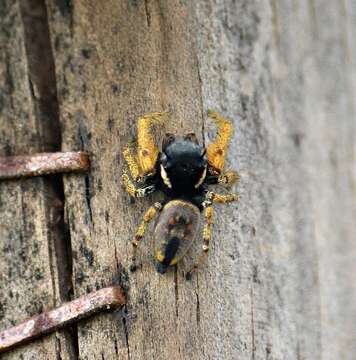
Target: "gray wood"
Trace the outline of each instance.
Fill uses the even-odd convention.
[[[50,179],[40,178],[0,182],[0,326],[3,330],[20,322],[28,317],[55,306],[67,298],[63,279],[64,253],[60,252],[62,239],[61,201],[58,196],[58,185],[56,176]],[[57,151],[55,121],[51,116],[56,113],[52,101],[48,101],[51,95],[45,85],[51,82],[42,73],[46,74],[50,59],[42,58],[40,71],[35,65],[36,56],[46,55],[46,49],[26,49],[29,44],[33,15],[36,19],[37,26],[43,19],[40,7],[31,5],[32,15],[28,10],[26,1],[18,2],[5,0],[0,4],[0,156],[31,154],[42,151]],[[43,339],[1,355],[1,359],[53,359],[59,356],[63,359],[72,358],[72,341],[67,332],[58,332]],[[45,33],[36,37],[37,41],[45,39]],[[37,29],[43,30],[41,23]]]
[[[80,0],[71,2],[47,0],[47,6],[58,96],[62,149],[90,151],[93,167],[87,176],[63,175],[65,224],[69,228],[73,265],[73,284],[75,297],[116,282],[128,292],[128,306],[114,314],[103,314],[78,325],[78,339],[73,335],[71,344],[83,359],[352,359],[356,350],[356,328],[355,157],[355,139],[356,33],[356,8],[351,0],[266,1],[232,0],[108,1]],[[196,132],[199,138],[207,143],[213,138],[214,128],[205,115],[208,108],[218,110],[234,121],[235,131],[226,167],[238,169],[242,177],[238,190],[242,198],[238,204],[216,206],[216,220],[209,259],[189,283],[183,278],[191,262],[190,256],[178,266],[177,270],[162,276],[156,273],[146,253],[152,250],[151,230],[142,247],[142,268],[134,274],[128,272],[132,237],[144,211],[157,197],[131,203],[119,184],[123,163],[121,149],[135,133],[137,116],[148,112],[170,110],[173,115],[156,134],[159,140],[165,132]],[[29,99],[28,90],[21,88],[9,97]],[[12,278],[0,284],[17,288],[16,278]],[[36,238],[41,246],[48,240]],[[12,312],[7,318],[18,318]]]

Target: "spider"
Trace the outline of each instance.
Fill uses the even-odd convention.
[[[204,220],[202,252],[193,266],[186,275],[187,279],[191,278],[192,274],[203,262],[209,250],[213,220],[213,203],[228,203],[239,199],[238,195],[229,193],[224,195],[209,191],[208,186],[212,184],[231,185],[239,180],[239,174],[235,171],[224,171],[224,165],[227,148],[233,132],[232,123],[215,111],[208,111],[208,115],[215,123],[217,127],[217,135],[215,141],[206,148],[200,145],[194,133],[189,133],[182,137],[177,137],[172,134],[166,134],[163,140],[161,152],[155,143],[151,131],[153,125],[162,124],[169,113],[157,112],[145,115],[138,119],[137,132],[137,141],[130,141],[122,152],[127,163],[130,176],[125,170],[122,175],[122,183],[131,197],[140,198],[157,191],[163,192],[164,200],[156,203],[147,210],[132,242],[133,250],[131,271],[137,270],[136,257],[137,249],[149,223],[159,214],[155,227],[155,234],[156,244],[154,254],[157,271],[162,274],[166,272],[168,268],[175,265],[185,254],[192,244],[198,229],[201,215],[204,211]]]

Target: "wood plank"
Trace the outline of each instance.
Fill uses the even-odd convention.
[[[52,180],[37,178],[33,179],[0,182],[0,295],[0,325],[2,329],[9,327],[28,317],[50,308],[63,299],[64,289],[60,284],[57,252],[61,238],[61,203],[58,199],[57,187]],[[33,61],[29,58],[26,49],[29,39],[26,32],[26,22],[21,14],[20,2],[4,1],[0,8],[0,150],[2,156],[30,154],[40,151],[52,151],[55,147],[54,127],[44,122],[50,117],[52,107],[43,94],[42,81],[37,78]],[[69,358],[71,351],[71,343],[65,335],[57,333],[2,355],[2,359],[48,359],[60,356],[64,359]],[[48,61],[42,58],[42,66],[46,67]],[[36,14],[41,20],[41,13]],[[21,6],[26,4],[22,1]],[[33,10],[39,9],[34,6]]]
[[[352,41],[356,31],[356,11],[350,0],[338,2],[272,0],[268,2],[223,0],[174,1],[100,1],[47,1],[55,62],[64,150],[88,150],[92,157],[92,172],[83,178],[65,175],[65,219],[68,224],[72,243],[74,293],[78,296],[100,287],[118,283],[128,291],[128,303],[124,311],[99,316],[78,326],[78,352],[81,359],[188,359],[267,359],[352,358],[355,351],[355,256],[355,124],[355,47]],[[236,130],[229,152],[228,166],[241,171],[241,203],[217,208],[217,218],[208,262],[189,283],[184,280],[184,271],[189,267],[189,257],[175,271],[162,276],[156,273],[147,256],[141,254],[142,268],[134,274],[129,273],[130,241],[144,211],[156,197],[131,204],[121,188],[120,179],[123,163],[121,152],[124,145],[135,133],[136,117],[147,112],[170,110],[173,116],[157,133],[158,140],[165,131],[183,133],[194,130],[200,139],[210,141],[215,131],[204,115],[208,108],[218,109],[233,120]],[[142,251],[151,252],[153,239],[149,234]]]
[[[355,118],[354,87],[355,63],[351,52],[355,48],[350,40],[356,29],[355,12],[347,1],[344,9],[341,3],[320,1],[281,1],[261,2],[208,1],[196,3],[199,26],[200,61],[204,106],[219,105],[231,118],[236,119],[237,142],[232,145],[233,162],[242,171],[241,200],[237,215],[230,215],[230,220],[219,223],[218,228],[226,241],[217,243],[211,258],[219,269],[216,274],[215,288],[222,304],[219,312],[202,326],[206,331],[205,353],[214,358],[256,358],[279,359],[340,358],[351,359],[353,355],[355,327],[354,317],[355,311],[355,284],[352,278],[355,271],[355,234],[353,222],[355,212],[354,169]],[[224,334],[214,339],[208,325],[217,322],[217,333]],[[235,250],[238,259],[229,259]],[[215,305],[208,301],[212,313]],[[220,216],[228,218],[227,211]],[[228,320],[221,314],[229,314]]]
[[[134,135],[137,116],[153,111],[170,110],[172,115],[164,130],[183,133],[194,130],[202,138],[201,108],[199,95],[200,87],[196,56],[191,38],[192,10],[190,5],[175,1],[170,4],[108,1],[104,3],[87,2],[76,2],[72,8],[59,7],[55,4],[49,5],[55,54],[61,114],[64,126],[63,143],[64,148],[84,149],[92,154],[92,172],[78,187],[67,179],[65,188],[67,201],[66,208],[72,238],[75,292],[79,294],[116,280],[129,290],[129,303],[125,311],[114,323],[109,316],[103,316],[78,327],[79,350],[82,358],[146,358],[166,357],[188,351],[193,357],[194,351],[199,351],[198,324],[190,320],[195,317],[196,302],[195,285],[185,283],[180,266],[176,274],[170,273],[163,277],[156,273],[146,257],[142,255],[143,269],[132,275],[127,272],[131,247],[130,243],[143,212],[153,200],[145,200],[134,205],[129,205],[129,200],[122,190],[120,180],[123,163],[121,151],[127,140]],[[149,236],[143,249],[150,252],[153,239]]]

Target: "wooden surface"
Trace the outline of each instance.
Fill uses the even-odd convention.
[[[7,327],[59,302],[114,283],[123,286],[128,294],[128,304],[123,310],[86,320],[67,332],[55,334],[3,356],[7,359],[336,359],[352,359],[356,350],[356,240],[354,219],[356,215],[355,126],[356,45],[356,9],[352,0],[252,1],[214,0],[48,1],[34,7],[30,0],[5,1],[0,6],[0,155],[16,155],[38,151],[83,150],[91,152],[92,168],[90,174],[0,182],[0,327]],[[208,108],[217,109],[233,120],[236,131],[230,149],[227,166],[241,171],[240,204],[217,207],[212,246],[207,264],[187,283],[183,277],[191,262],[190,256],[173,271],[163,276],[156,273],[146,253],[151,251],[152,236],[147,237],[142,248],[142,269],[134,274],[128,272],[131,239],[145,209],[155,200],[155,196],[131,204],[119,183],[123,164],[121,148],[135,133],[136,117],[147,112],[169,110],[173,114],[162,129],[157,130],[157,139],[165,132],[183,133],[193,131],[208,144],[215,131],[205,114]]]
[[[64,283],[68,277],[66,249],[62,213],[62,196],[63,188],[61,177],[53,176],[49,178],[39,178],[0,182],[0,325],[2,329],[9,327],[32,315],[53,307],[68,298],[68,285]],[[6,0],[0,6],[0,156],[31,154],[38,152],[59,150],[61,145],[55,87],[51,90],[53,86],[54,72],[48,52],[51,48],[41,47],[37,44],[49,44],[49,37],[42,8],[24,1],[20,3]],[[35,342],[30,346],[24,346],[0,357],[6,359],[54,359],[60,351],[64,354],[62,359],[74,357],[71,335],[66,331]],[[34,46],[33,35],[37,40]],[[35,36],[33,31],[41,34]]]

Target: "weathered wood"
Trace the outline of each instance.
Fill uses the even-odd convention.
[[[66,299],[66,290],[59,275],[64,275],[65,260],[58,258],[62,236],[61,231],[61,202],[58,197],[58,187],[55,183],[55,177],[52,181],[39,178],[22,180],[0,182],[0,327],[3,329],[55,305],[60,301]],[[38,73],[29,55],[36,56],[32,51],[26,51],[28,45],[31,19],[24,19],[24,15],[29,14],[25,8],[27,2],[3,1],[0,6],[0,155],[5,156],[59,150],[55,127],[55,119],[51,119],[54,125],[47,124],[48,120],[55,111],[43,89],[45,78],[36,77]],[[61,355],[63,359],[72,357],[71,340],[61,333],[57,333],[27,346],[2,355],[2,359],[52,359]],[[43,20],[40,7],[32,6],[38,21]],[[42,58],[41,65],[46,68],[50,59]],[[36,55],[46,55],[46,47]],[[38,39],[46,36],[40,33]],[[37,29],[43,30],[41,26]]]
[[[162,1],[142,0],[108,1],[80,0],[71,2],[47,0],[47,6],[55,66],[63,150],[84,150],[91,153],[92,172],[84,177],[64,176],[65,220],[69,228],[72,251],[74,294],[78,296],[100,287],[118,283],[128,291],[128,304],[122,313],[105,314],[78,326],[78,337],[71,338],[81,359],[319,359],[352,359],[356,349],[356,300],[355,189],[355,118],[356,50],[356,10],[351,0],[335,1],[306,0],[236,1],[232,0]],[[135,133],[136,117],[147,112],[171,110],[172,115],[163,128],[157,130],[157,139],[165,132],[185,133],[192,130],[207,143],[215,131],[204,114],[208,108],[217,109],[233,120],[236,131],[230,149],[227,166],[241,171],[240,203],[217,208],[212,245],[207,263],[189,283],[183,279],[192,259],[188,257],[175,271],[162,276],[157,274],[145,253],[152,249],[152,235],[145,239],[140,259],[144,265],[135,274],[129,273],[130,241],[144,211],[157,197],[131,203],[119,184],[123,161],[121,153],[123,146]],[[31,96],[23,81],[22,86],[1,99],[21,102],[14,108],[31,115]],[[21,215],[12,216],[10,211],[23,211],[7,204],[6,211],[32,242],[30,230],[20,223]],[[6,36],[17,44],[5,50],[7,55],[20,44],[16,32],[22,27],[6,16],[15,31]],[[2,293],[8,286],[21,290],[16,274],[0,284]],[[23,146],[40,137],[37,132],[31,137],[28,131],[16,146]],[[55,278],[56,267],[46,263],[46,256],[42,256],[43,267],[53,270],[43,281]],[[7,230],[3,237],[19,252],[20,245]],[[2,139],[16,139],[1,122]],[[22,317],[11,308],[6,314],[6,320]],[[13,65],[13,71],[26,71],[27,63]],[[71,283],[68,270],[60,289]],[[14,269],[22,269],[17,260],[20,255],[14,255]],[[40,298],[41,291],[34,289],[32,299]],[[45,289],[52,296],[57,284]],[[38,238],[41,247],[49,240]]]
[[[129,302],[122,318],[113,322],[110,316],[95,319],[78,328],[79,351],[83,359],[94,357],[115,358],[150,358],[175,356],[182,352],[186,355],[199,351],[199,325],[196,321],[197,296],[195,284],[185,283],[179,266],[177,273],[162,277],[153,270],[152,265],[146,261],[142,270],[133,275],[127,273],[131,248],[130,243],[143,210],[151,205],[152,199],[130,207],[128,196],[121,189],[120,178],[123,162],[121,151],[125,143],[135,133],[136,118],[143,113],[152,111],[171,110],[173,115],[164,130],[173,132],[196,131],[201,138],[200,86],[196,55],[192,38],[193,10],[191,6],[175,2],[168,3],[120,2],[108,1],[104,3],[92,2],[76,2],[72,8],[64,8],[55,3],[51,6],[51,20],[62,120],[64,125],[63,145],[66,150],[81,145],[92,154],[90,175],[78,186],[69,180],[65,182],[66,196],[66,209],[72,239],[75,293],[81,294],[89,289],[109,283],[117,278],[121,285],[129,289]]]
[[[207,108],[217,104],[236,120],[237,140],[231,148],[232,164],[237,164],[243,173],[240,190],[241,201],[236,218],[218,226],[227,241],[215,242],[216,246],[209,262],[219,269],[214,275],[217,293],[223,310],[215,314],[222,342],[220,350],[215,339],[206,343],[204,351],[214,358],[255,358],[292,359],[297,358],[352,359],[355,349],[355,271],[355,205],[354,174],[355,115],[354,84],[355,77],[354,44],[350,41],[356,32],[355,11],[350,2],[279,1],[273,0],[269,3],[253,1],[217,1],[197,2],[199,29],[200,59],[203,89],[203,103]],[[226,220],[230,213],[223,209],[221,216]],[[224,312],[229,315],[229,321],[222,320]],[[228,259],[235,251],[240,255]],[[205,337],[210,335],[209,327]]]

